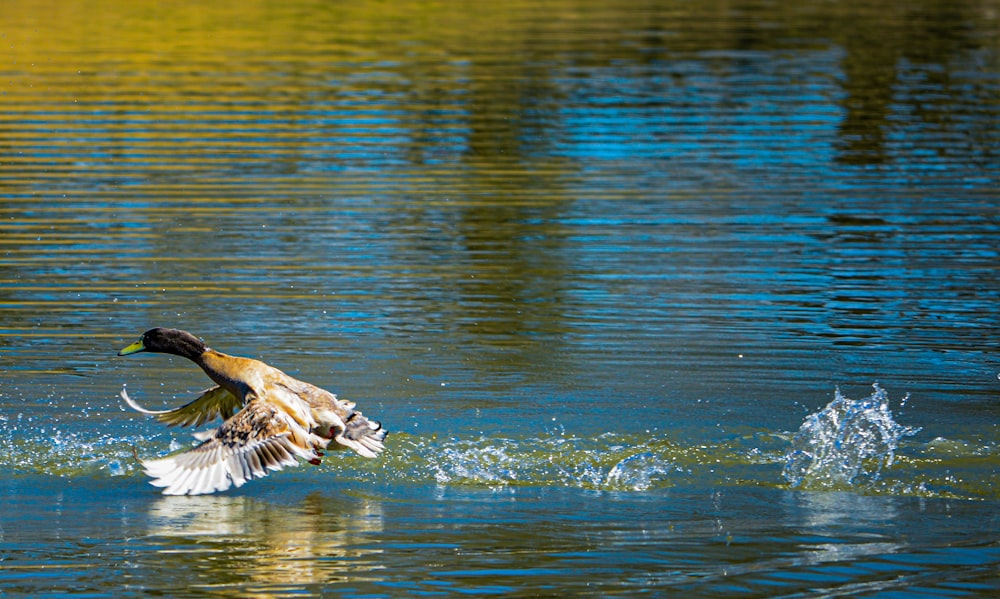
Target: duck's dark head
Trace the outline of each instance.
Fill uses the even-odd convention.
[[[154,328],[145,332],[139,340],[129,345],[118,352],[118,356],[125,356],[145,351],[149,352],[173,354],[194,360],[204,353],[207,347],[200,339],[185,331],[168,328]]]

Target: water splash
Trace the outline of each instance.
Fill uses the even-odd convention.
[[[604,487],[616,490],[632,490],[639,491],[667,485],[671,474],[684,472],[684,469],[679,467],[672,462],[650,452],[643,452],[623,459],[613,466],[605,478]]]
[[[809,417],[795,436],[748,429],[699,443],[676,439],[672,431],[608,432],[586,436],[559,429],[521,436],[480,433],[474,436],[441,437],[431,434],[393,433],[390,450],[374,461],[342,452],[325,460],[319,467],[306,466],[275,474],[269,485],[280,485],[299,480],[336,481],[341,484],[402,484],[485,487],[493,490],[514,487],[560,487],[612,492],[655,492],[675,488],[715,489],[722,486],[789,484],[795,489],[860,490],[867,494],[997,499],[1000,477],[1000,445],[993,439],[936,438],[925,443],[906,442],[905,461],[898,456],[904,439],[918,431],[894,422],[886,393],[877,387],[871,396],[855,402],[838,394],[830,405]],[[43,414],[21,413],[21,404],[0,412],[0,470],[11,476],[34,475],[117,479],[119,485],[145,488],[146,479],[137,459],[157,457],[194,445],[194,439],[143,420],[122,419],[115,411],[107,419],[73,411],[45,409]]]
[[[664,439],[607,433],[594,439],[564,435],[546,435],[521,439],[489,437],[437,440],[397,435],[394,451],[387,466],[403,479],[416,481],[433,479],[436,483],[494,487],[519,486],[561,486],[612,491],[642,491],[673,486],[679,478],[686,480],[691,477],[691,468],[704,461],[703,450],[679,446]]]
[[[792,440],[792,447],[785,457],[783,475],[792,487],[810,487],[827,488],[852,487],[877,481],[883,470],[893,464],[899,441],[905,437],[914,435],[921,429],[899,425],[893,418],[886,391],[875,383],[873,394],[861,400],[852,400],[842,395],[837,388],[834,400],[817,413],[808,416]]]

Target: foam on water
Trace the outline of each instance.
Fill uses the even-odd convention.
[[[875,383],[873,393],[864,399],[854,400],[844,397],[837,388],[834,400],[821,410],[808,416],[792,439],[791,448],[785,456],[783,475],[792,487],[817,488],[843,488],[869,484],[879,480],[883,470],[893,465],[899,443],[902,438],[915,435],[921,429],[901,425],[894,420],[886,391]],[[905,405],[908,395],[901,401]]]

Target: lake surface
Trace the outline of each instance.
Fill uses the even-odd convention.
[[[0,470],[0,596],[594,596],[995,596],[1000,590],[1000,40],[1000,5],[987,1],[881,3],[621,1],[387,2],[59,3],[14,1],[0,4]],[[128,410],[117,396],[122,387],[147,407],[180,405],[209,384],[185,359],[147,354],[119,359],[114,353],[153,325],[189,329],[219,351],[258,358],[351,400],[390,431],[385,454],[374,461],[340,453],[212,497],[161,497],[135,461],[190,447],[193,438]]]

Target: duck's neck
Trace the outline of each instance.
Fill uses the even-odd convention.
[[[211,350],[200,340],[193,337],[180,337],[176,339],[167,352],[186,358],[200,365],[202,364],[204,354]]]
[[[229,391],[237,398],[244,399],[254,388],[254,382],[259,377],[258,362],[246,358],[231,356],[205,347],[205,351],[192,360],[216,383]]]

